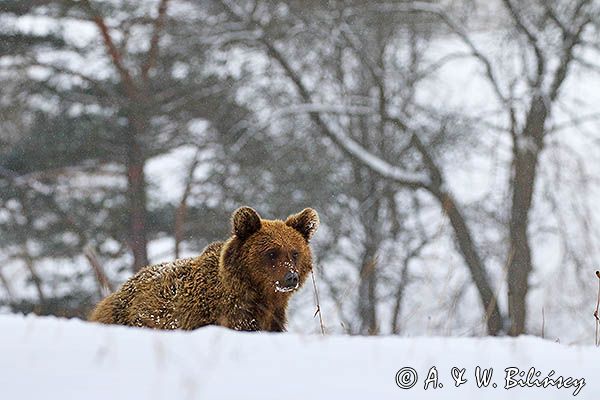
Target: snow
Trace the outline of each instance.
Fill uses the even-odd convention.
[[[586,381],[575,398],[592,399],[600,395],[600,383],[593,379],[597,372],[598,349],[590,346],[568,346],[534,337],[506,338],[427,338],[330,336],[237,332],[218,327],[206,327],[192,332],[166,331],[99,325],[76,320],[8,315],[0,317],[0,386],[3,398],[33,399],[42,398],[46,400],[71,398],[102,399],[197,399],[201,398],[320,399],[363,399],[367,398],[456,399],[482,398],[493,399],[567,399]],[[517,387],[505,390],[506,369],[515,367],[527,372],[532,366],[541,373],[539,381],[549,375],[554,379],[560,376],[574,378],[569,388]],[[418,375],[418,383],[408,390],[396,386],[396,373],[404,368],[413,368]],[[475,373],[478,366],[484,369],[493,368],[492,380],[488,388],[477,388]],[[425,380],[436,372],[441,385],[434,389],[433,381],[424,391]],[[466,383],[456,388],[452,376],[457,380],[463,367]],[[401,382],[410,377],[408,372],[398,376]]]

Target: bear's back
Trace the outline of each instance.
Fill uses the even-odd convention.
[[[198,257],[181,259],[170,262],[152,265],[143,268],[131,278],[116,292],[110,295],[96,307],[90,319],[100,322],[164,329],[193,329],[202,326],[215,323],[221,300],[218,268],[222,242],[209,244]]]

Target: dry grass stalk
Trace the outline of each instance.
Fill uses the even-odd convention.
[[[325,335],[325,333],[320,304],[318,291],[314,274],[314,271],[311,270],[311,274],[314,292],[315,293],[316,309],[315,313],[313,317],[314,318],[317,314],[319,315],[319,319],[320,327],[322,335]]]
[[[98,284],[98,288],[100,297],[105,297],[112,293],[114,289],[112,285],[99,261],[97,255],[92,246],[89,245],[85,247],[83,252],[91,267],[95,274]]]
[[[600,303],[600,271],[595,271],[596,275],[598,279],[598,290],[597,303],[596,308],[593,315],[594,315],[595,319],[595,344],[596,346],[600,346],[599,335],[600,319],[598,313],[599,313]]]

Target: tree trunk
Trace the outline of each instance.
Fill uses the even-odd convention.
[[[533,99],[522,135],[516,136],[513,152],[513,173],[511,179],[512,199],[509,232],[509,241],[510,245],[507,280],[509,315],[511,322],[509,334],[515,336],[525,333],[526,313],[526,298],[528,291],[528,279],[532,268],[531,249],[528,236],[529,214],[532,204],[539,155],[543,147],[544,127],[548,112],[541,96]]]
[[[132,127],[128,142],[126,166],[127,170],[128,183],[129,219],[130,232],[129,243],[134,259],[133,269],[137,271],[148,264],[147,245],[147,237],[146,184],[144,171],[145,161],[139,141],[139,136],[143,131],[142,124],[134,117],[130,126]]]
[[[395,294],[394,303],[393,313],[391,325],[391,331],[393,334],[400,335],[402,328],[400,318],[402,313],[402,309],[404,297],[408,283],[408,268],[410,261],[412,257],[408,256],[404,261],[399,283]]]
[[[376,282],[377,284],[376,273],[377,262],[376,255],[376,249],[372,246],[368,246],[365,251],[362,261],[362,265],[360,273],[358,308],[358,312],[361,319],[360,330],[360,334],[377,335],[378,330],[376,307],[377,303],[376,298]]]
[[[489,282],[489,278],[477,251],[469,229],[464,218],[451,195],[443,191],[434,191],[433,194],[437,197],[448,217],[455,233],[458,246],[468,267],[479,294],[484,310],[488,334],[495,336],[499,334],[503,328],[503,321],[497,301]]]
[[[509,333],[513,337],[525,332],[526,310],[526,298],[528,290],[528,277],[532,269],[531,252],[528,234],[528,218],[531,205],[536,171],[537,158],[529,153],[518,156],[514,161],[514,168],[512,206],[510,221],[509,234],[510,250],[509,248],[510,259],[508,265],[507,281],[508,289],[508,308],[511,325]]]

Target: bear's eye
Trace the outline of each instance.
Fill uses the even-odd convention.
[[[299,255],[298,251],[293,251],[292,253],[292,257],[293,261],[297,261],[298,257],[299,257]]]
[[[270,250],[267,255],[268,257],[271,261],[275,261],[277,257],[277,252],[274,250]]]

